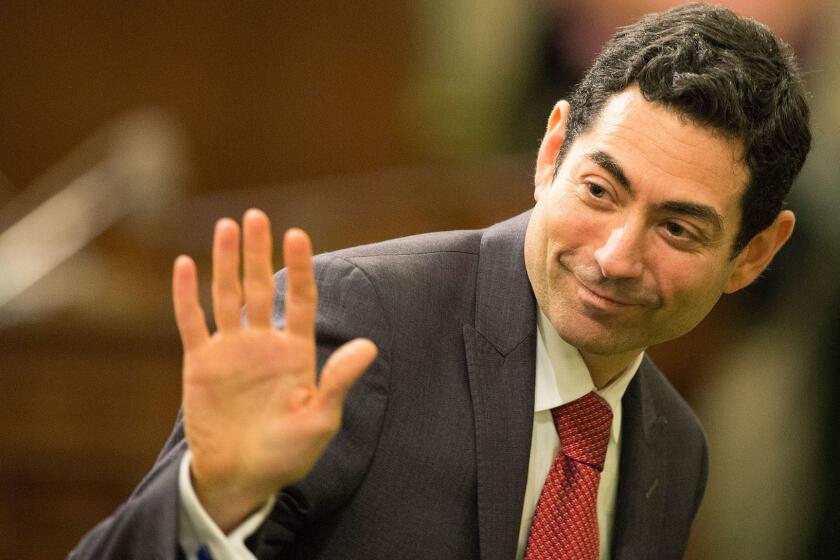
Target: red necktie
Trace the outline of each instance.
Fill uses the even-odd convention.
[[[612,412],[608,404],[592,391],[586,395],[570,403],[552,409],[555,426],[559,434],[561,447],[552,465],[537,504],[528,539],[525,555],[525,560],[599,560],[599,535],[597,513],[597,492],[608,445],[612,419]]]

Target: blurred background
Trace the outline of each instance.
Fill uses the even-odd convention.
[[[180,346],[170,309],[169,272],[173,257],[186,252],[198,259],[206,304],[213,221],[258,205],[270,214],[276,235],[293,224],[309,230],[317,252],[431,230],[484,227],[530,207],[533,161],[552,103],[563,98],[616,27],[677,3],[664,0],[424,0],[361,0],[343,3],[269,2],[143,2],[5,2],[0,5],[0,446],[0,559],[64,557],[81,536],[122,502],[154,460],[171,427],[180,402]],[[796,47],[811,90],[815,146],[789,204],[800,217],[794,237],[762,280],[742,293],[726,298],[695,332],[650,352],[702,418],[711,444],[711,476],[687,557],[693,559],[835,559],[840,542],[840,391],[839,206],[840,104],[840,7],[832,0],[735,0],[722,3],[764,22]]]

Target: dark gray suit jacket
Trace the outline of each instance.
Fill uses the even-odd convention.
[[[514,558],[528,467],[533,416],[537,307],[525,272],[523,250],[527,213],[485,230],[429,234],[331,253],[315,258],[319,290],[318,357],[320,363],[340,344],[359,335],[375,340],[381,354],[349,394],[341,430],[307,479],[282,491],[268,520],[248,543],[260,558],[375,559],[406,558],[508,560]],[[693,413],[647,357],[623,398],[622,447],[612,555],[619,560],[681,558],[707,480],[706,440]],[[71,556],[77,558],[176,558],[177,543],[177,466],[185,448],[180,420],[155,465],[126,504],[86,536]],[[284,273],[277,275],[277,322],[282,325]]]

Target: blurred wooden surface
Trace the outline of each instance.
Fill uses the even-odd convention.
[[[171,3],[148,0],[126,3],[90,0],[72,4],[54,1],[4,3],[0,7],[0,69],[5,77],[0,92],[0,125],[4,140],[0,145],[0,168],[19,190],[109,118],[143,105],[160,105],[178,115],[191,136],[197,190],[226,190],[323,174],[368,170],[413,160],[403,130],[400,102],[412,61],[410,48],[414,38],[408,2],[359,1],[345,4],[297,2],[210,3],[191,1]]]
[[[110,331],[89,328],[59,318],[43,326],[2,331],[3,374],[0,383],[0,531],[0,558],[62,558],[83,533],[111,512],[148,469],[171,426],[180,399],[179,348],[171,329],[146,333]]]

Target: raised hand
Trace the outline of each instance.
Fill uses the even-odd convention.
[[[194,261],[185,255],[176,259],[173,272],[173,296],[176,318],[184,349],[183,378],[183,409],[186,438],[192,454],[191,473],[196,492],[205,509],[224,532],[230,530],[284,486],[305,477],[340,426],[345,393],[376,356],[376,346],[366,339],[356,339],[339,348],[328,360],[323,369],[320,382],[316,384],[315,323],[317,297],[310,240],[303,230],[291,229],[284,236],[283,251],[287,272],[285,329],[275,329],[271,322],[274,291],[270,225],[265,213],[250,209],[243,218],[244,281],[239,280],[239,226],[231,219],[221,219],[216,225],[213,247],[213,308],[218,331],[210,335],[198,300],[197,277]],[[243,287],[247,326],[242,320]]]

